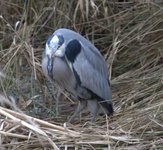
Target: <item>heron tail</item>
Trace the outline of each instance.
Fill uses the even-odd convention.
[[[104,109],[105,112],[109,115],[113,114],[114,110],[113,111],[113,106],[111,100],[106,101],[108,100],[104,100],[100,98],[98,98],[98,100],[100,104]]]
[[[104,107],[104,112],[108,114],[109,115],[113,114],[114,110],[113,108],[112,99],[111,98],[107,100],[106,100],[103,98],[102,98],[90,90],[88,88],[87,91],[91,94],[91,98],[94,99],[96,99],[102,107],[103,109]]]

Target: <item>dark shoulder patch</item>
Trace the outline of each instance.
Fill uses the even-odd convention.
[[[71,40],[68,44],[66,48],[65,54],[68,60],[73,63],[78,55],[81,51],[81,45],[78,40],[74,39],[75,40]]]

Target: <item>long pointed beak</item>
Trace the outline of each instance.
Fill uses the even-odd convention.
[[[55,53],[54,53],[51,55],[51,59],[54,59],[55,57]]]

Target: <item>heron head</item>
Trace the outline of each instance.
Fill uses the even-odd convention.
[[[51,58],[58,57],[63,57],[64,53],[64,46],[65,48],[64,43],[64,39],[62,35],[57,35],[51,34],[53,35],[50,35],[46,43],[45,51],[46,55],[47,55]]]

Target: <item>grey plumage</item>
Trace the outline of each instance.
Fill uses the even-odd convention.
[[[68,29],[61,28],[57,30],[48,38],[43,56],[42,64],[42,68],[45,75],[48,79],[56,81],[60,86],[68,91],[77,98],[80,102],[74,114],[69,121],[71,122],[79,112],[87,106],[92,115],[92,120],[94,120],[98,111],[100,107],[104,108],[104,112],[108,114],[113,114],[112,100],[111,91],[110,89],[108,76],[107,67],[104,59],[97,48],[90,42],[85,38],[78,33]]]

